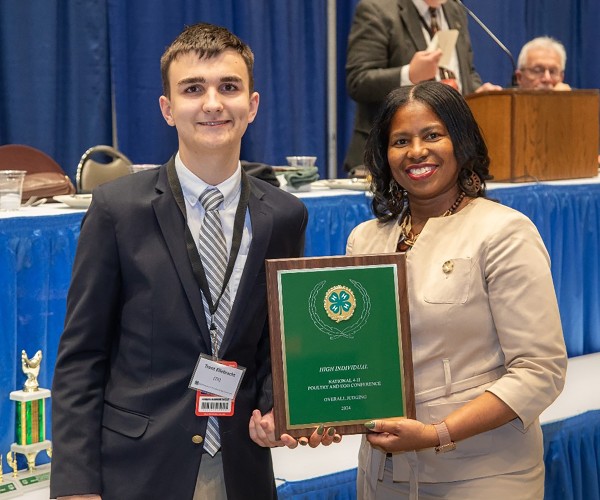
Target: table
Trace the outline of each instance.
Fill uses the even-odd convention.
[[[306,233],[305,256],[341,255],[345,254],[346,240],[351,230],[359,223],[373,218],[371,207],[371,197],[366,195],[364,191],[336,190],[316,191],[296,194],[307,207],[309,212],[309,219]]]
[[[43,362],[38,379],[41,387],[50,388],[60,335],[62,331],[66,308],[66,300],[80,227],[85,210],[71,209],[62,204],[48,204],[38,207],[29,207],[13,213],[0,212],[0,453],[4,457],[14,439],[14,403],[9,400],[9,392],[22,388],[25,379],[20,367],[20,352],[24,349],[30,357],[40,348],[44,354]],[[337,190],[297,193],[308,207],[309,215],[305,251],[306,256],[313,256],[344,253],[347,236],[354,225],[370,217],[370,200],[363,191]],[[7,471],[7,463],[3,457],[3,469]],[[52,400],[46,409],[49,415]],[[43,453],[39,461],[43,463]]]
[[[590,380],[600,380],[600,352],[570,359],[564,391],[540,417],[544,438],[544,459],[546,467],[545,500],[600,500],[600,391],[590,389]],[[321,449],[316,453],[313,449],[299,448],[295,450],[281,449],[272,450],[275,472],[281,483],[278,487],[279,500],[306,499],[321,499],[354,500],[356,496],[355,488],[357,459],[361,436],[345,436],[340,444]]]
[[[39,348],[45,353],[39,379],[42,387],[50,387],[57,346],[64,320],[66,295],[83,211],[45,205],[22,210],[17,217],[0,216],[0,368],[0,453],[4,454],[14,440],[14,405],[8,398],[8,392],[21,388],[24,379],[20,366],[20,352],[24,348],[30,356]],[[558,298],[569,356],[573,357],[600,351],[600,265],[598,261],[600,250],[600,180],[593,179],[535,184],[491,185],[490,196],[527,214],[537,226],[552,258],[552,271]],[[370,218],[370,200],[364,192],[333,190],[298,194],[310,210],[306,244],[306,256],[343,254],[347,235],[355,225]]]
[[[510,184],[493,185],[489,196],[525,214],[534,222],[542,237],[551,257],[551,266],[569,357],[600,351],[600,266],[600,178],[586,180],[574,180],[520,185]]]
[[[0,453],[5,457],[14,438],[14,403],[9,400],[9,393],[14,390],[22,389],[25,378],[21,371],[20,358],[21,350],[25,349],[30,357],[40,348],[44,354],[39,379],[42,387],[50,388],[57,349],[57,342],[63,327],[66,305],[66,298],[82,214],[76,211],[66,210],[60,215],[50,214],[32,218],[0,218],[0,447]],[[7,465],[4,457],[3,470],[7,472]]]
[[[540,416],[544,437],[544,457],[546,468],[545,500],[600,500],[600,391],[590,391],[590,381],[600,380],[600,352],[570,359],[564,391],[550,407]],[[278,485],[279,500],[327,500],[333,498],[340,500],[352,500],[356,498],[355,488],[357,457],[361,436],[345,436],[340,444],[314,449],[299,447],[294,450],[279,448],[272,450],[275,475]],[[33,492],[22,500],[43,500],[48,498],[48,489]]]

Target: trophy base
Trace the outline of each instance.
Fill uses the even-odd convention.
[[[13,477],[7,478],[5,473],[3,481],[0,484],[0,500],[15,498],[22,496],[31,491],[49,487],[50,481],[50,464],[46,464],[42,466],[38,466],[32,471],[18,471],[18,477]]]
[[[21,445],[16,443],[11,444],[11,451],[17,453],[25,455],[32,454],[37,455],[40,451],[47,450],[51,448],[51,441],[46,440],[39,442],[25,445]]]
[[[22,490],[19,490],[17,485],[14,480],[3,479],[0,483],[0,499],[4,500],[7,499],[14,498],[20,496],[24,494]]]

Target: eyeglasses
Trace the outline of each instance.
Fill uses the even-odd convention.
[[[525,67],[521,69],[527,72],[534,77],[539,78],[545,75],[546,71],[548,72],[551,78],[555,79],[560,77],[563,71],[556,67],[533,66],[535,67]]]

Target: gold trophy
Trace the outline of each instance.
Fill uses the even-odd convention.
[[[17,488],[16,484],[13,480],[5,479],[3,475],[2,460],[2,456],[0,453],[0,499],[4,499],[11,498],[18,496],[22,494]]]
[[[38,350],[32,358],[28,357],[24,349],[21,354],[21,364],[23,372],[27,377],[22,390],[10,392],[10,399],[16,402],[16,408],[15,419],[16,423],[15,434],[15,440],[6,456],[7,463],[12,470],[12,478],[10,482],[3,483],[2,465],[0,459],[0,500],[24,494],[24,489],[31,490],[48,486],[50,477],[50,464],[36,466],[36,457],[40,451],[45,451],[50,458],[52,453],[51,441],[46,439],[46,413],[45,400],[51,396],[51,390],[40,388],[37,378],[39,374],[42,357],[42,351]],[[27,470],[18,471],[17,454],[23,455],[27,462]],[[17,491],[7,486],[5,493],[2,489],[3,484],[8,485],[13,484]]]

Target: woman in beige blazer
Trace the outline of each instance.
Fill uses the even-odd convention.
[[[359,454],[358,499],[418,498],[542,500],[544,476],[542,435],[538,416],[558,395],[563,387],[567,361],[559,314],[551,276],[548,254],[535,226],[524,215],[486,198],[484,180],[488,173],[489,157],[480,131],[464,99],[454,89],[435,81],[395,90],[387,98],[369,138],[365,160],[371,172],[375,194],[372,205],[377,219],[359,225],[348,238],[348,255],[406,251],[417,414],[417,420],[401,418],[369,422],[365,425],[374,431],[364,439]]]

